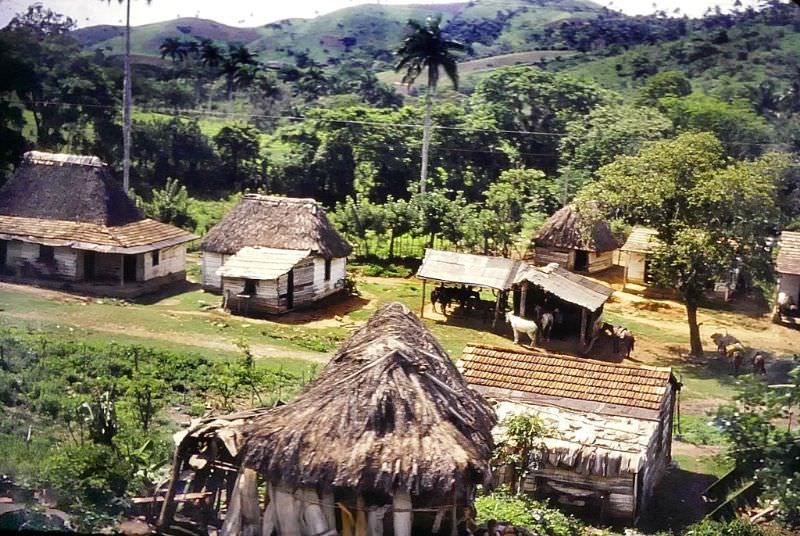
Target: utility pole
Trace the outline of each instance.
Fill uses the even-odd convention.
[[[131,0],[126,0],[126,17],[125,40],[124,69],[123,116],[123,189],[127,193],[130,187],[131,125],[131,102],[132,90],[130,55],[131,50],[130,43],[130,33],[131,31],[130,22]]]

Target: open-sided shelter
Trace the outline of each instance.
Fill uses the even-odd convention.
[[[425,291],[425,286],[427,282],[480,288],[497,291],[497,303],[500,304],[502,297],[513,285],[518,272],[527,266],[524,261],[498,257],[438,250],[428,248],[416,276],[423,281],[422,298],[422,309],[424,309]]]
[[[223,293],[225,307],[234,312],[246,314],[279,313],[317,301],[341,290],[346,276],[346,257],[352,252],[352,248],[335,229],[328,219],[322,206],[312,199],[289,198],[251,194],[246,194],[239,202],[217,225],[212,228],[201,243],[203,280],[204,288]]]
[[[533,239],[525,259],[539,265],[555,263],[570,271],[594,273],[611,267],[613,263],[614,251],[618,249],[619,245],[607,221],[600,219],[589,220],[581,214],[575,206],[567,205],[556,212],[546,221]]]
[[[144,217],[111,174],[106,164],[97,157],[47,153],[32,151],[25,154],[18,169],[0,191],[0,273],[16,280],[114,296],[131,297],[156,290],[168,284],[185,280],[186,243],[197,238],[185,230]]]
[[[469,387],[437,340],[403,304],[393,303],[380,308],[343,346],[322,372],[295,400],[254,420],[249,428],[243,454],[243,465],[229,502],[222,532],[224,536],[259,533],[263,535],[336,534],[352,521],[362,534],[407,536],[412,534],[432,534],[434,526],[448,527],[460,509],[471,502],[476,485],[490,482],[491,431],[497,421],[487,402]],[[257,481],[265,481],[268,494],[266,509],[260,510]]]
[[[651,282],[651,277],[649,271],[649,266],[650,262],[648,257],[659,244],[657,231],[652,229],[641,227],[635,227],[632,230],[625,243],[621,248],[621,263],[624,267],[624,282],[627,284],[629,282],[642,285],[649,285]]]
[[[518,272],[514,281],[514,312],[524,318],[532,315],[537,305],[548,311],[559,310],[564,326],[568,328],[579,328],[580,340],[584,343],[588,343],[591,335],[591,328],[602,314],[604,305],[613,293],[613,288],[567,270],[554,263],[543,267],[530,266]]]
[[[655,488],[671,461],[671,444],[673,417],[679,384],[669,369],[618,364],[481,345],[469,345],[464,350],[459,367],[470,386],[490,400],[494,405],[500,424],[494,433],[503,435],[502,421],[507,417],[521,414],[538,416],[546,427],[541,458],[524,483],[525,490],[563,505],[576,507],[589,516],[635,522],[649,506]]]
[[[797,317],[800,304],[800,232],[783,231],[778,242],[778,254],[776,259],[775,270],[778,276],[778,294],[783,293],[785,304],[779,304],[780,314]]]

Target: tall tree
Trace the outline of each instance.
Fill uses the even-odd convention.
[[[692,355],[699,356],[703,353],[697,314],[706,292],[719,279],[727,277],[735,266],[744,266],[756,278],[769,276],[770,259],[767,238],[776,225],[779,215],[776,200],[777,184],[791,161],[786,155],[769,154],[757,160],[733,162],[727,159],[722,143],[711,133],[686,133],[674,139],[650,143],[635,156],[621,156],[598,171],[599,180],[586,187],[578,197],[584,207],[597,206],[608,216],[622,217],[632,224],[641,224],[657,229],[660,243],[651,256],[652,275],[661,287],[678,289],[683,299],[687,314]]]
[[[414,20],[407,21],[412,33],[404,41],[403,45],[396,52],[400,59],[396,66],[394,71],[406,70],[402,81],[411,86],[421,73],[427,68],[427,84],[425,98],[425,110],[423,134],[421,173],[420,176],[420,192],[425,193],[428,168],[428,157],[431,135],[431,116],[432,98],[436,91],[440,74],[440,68],[444,70],[447,76],[457,89],[458,83],[457,61],[452,52],[465,50],[464,44],[445,39],[440,28],[441,17],[428,17],[424,25]]]

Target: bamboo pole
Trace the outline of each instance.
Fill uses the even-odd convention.
[[[367,518],[364,498],[359,494],[356,499],[356,513],[355,532],[355,536],[367,536]]]
[[[404,491],[397,491],[394,496],[393,501],[393,523],[395,536],[411,536],[411,531],[413,520],[411,510],[412,506],[410,494]]]
[[[221,531],[221,536],[239,536],[242,528],[242,483],[244,472],[240,472],[238,475],[230,497],[229,497],[225,519]]]
[[[420,311],[420,318],[424,318],[424,311],[426,292],[426,280],[423,279],[422,291],[422,295]]]

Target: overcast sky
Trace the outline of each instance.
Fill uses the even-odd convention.
[[[202,17],[235,26],[257,26],[282,19],[294,17],[312,17],[342,8],[367,3],[362,0],[297,0],[291,1],[267,0],[153,0],[149,6],[146,0],[132,0],[132,25],[138,25],[184,17]],[[115,0],[66,0],[42,0],[44,5],[75,19],[79,27],[101,24],[122,24],[124,20],[124,5]],[[691,16],[700,16],[710,6],[719,5],[724,8],[732,5],[735,0],[657,0],[654,4],[670,13],[677,8]],[[630,14],[652,13],[654,9],[652,0],[597,0],[599,4],[609,5]],[[0,0],[0,27],[5,26],[15,13],[25,10],[35,0]],[[447,3],[447,0],[383,0],[368,3],[396,4]],[[507,9],[521,5],[521,0],[476,0],[484,3],[497,5],[498,9]],[[758,0],[743,0],[743,5],[756,4]]]

